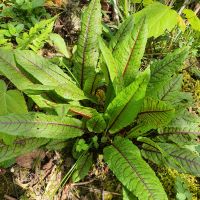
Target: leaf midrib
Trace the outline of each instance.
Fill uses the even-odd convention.
[[[181,77],[182,76],[178,77],[177,77],[175,81],[174,80],[173,84],[170,85],[167,90],[162,96],[160,99],[160,100],[164,100],[165,97],[171,92],[173,88],[180,79]]]
[[[140,27],[140,28],[137,33],[135,40],[134,39],[133,37],[134,42],[133,47],[131,49],[130,56],[129,54],[128,60],[124,68],[122,75],[124,77],[126,72],[127,72],[128,67],[132,56],[134,52],[137,41],[143,27],[144,21],[144,19]]]
[[[83,130],[82,128],[74,125],[64,124],[65,123],[51,122],[47,122],[31,121],[11,121],[13,122],[9,121],[7,121],[1,122],[0,120],[0,124],[6,125],[19,124],[26,124],[26,125],[30,124],[34,124],[47,125],[63,126],[68,127],[74,128],[78,129]]]

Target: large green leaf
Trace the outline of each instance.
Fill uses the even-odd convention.
[[[7,91],[7,87],[4,81],[0,80],[0,106],[1,110],[0,111],[0,115],[4,115],[9,113],[13,113],[20,114],[25,113],[27,112],[27,108],[25,100],[23,96],[19,91],[15,90],[11,90]]]
[[[7,87],[4,81],[2,80],[0,80],[0,115],[5,115],[11,113],[21,114],[26,113],[28,112],[25,100],[22,94],[17,90],[8,90],[7,92]],[[0,132],[0,137],[6,145],[12,145],[16,137],[14,136],[9,135]]]
[[[129,132],[128,137],[131,138],[135,136],[133,135],[141,135],[146,132],[152,129],[156,129],[162,127],[163,127],[169,123],[172,119],[174,115],[174,108],[170,105],[169,105],[164,102],[157,100],[149,98],[145,98],[144,102],[138,115],[138,119],[137,120],[139,125],[135,127]]]
[[[128,191],[124,186],[122,190],[123,194],[123,200],[136,200],[139,199],[135,196],[129,191]]]
[[[142,18],[146,17],[148,26],[149,33],[148,31],[148,37],[157,37],[163,34],[166,30],[170,31],[177,25],[178,21],[178,13],[174,10],[173,10],[169,7],[157,2],[155,2],[144,8],[141,11],[134,13],[135,23],[138,23]]]
[[[114,133],[118,131],[132,123],[136,117],[142,105],[144,96],[145,96],[146,88],[149,80],[149,76],[150,72],[148,68],[145,72],[141,73],[133,83],[126,87],[123,91],[118,94],[108,106],[105,115],[109,120],[107,129],[108,129],[110,133]]]
[[[16,65],[14,55],[12,50],[8,50],[3,48],[0,48],[0,63],[1,69],[0,67],[0,72],[8,78],[18,89],[23,90],[26,85],[32,85],[32,83],[20,70]]]
[[[56,116],[51,115],[47,115],[40,113],[28,113],[26,114],[12,114],[0,116],[0,130],[5,133],[7,134],[19,136],[32,137],[54,138],[57,139],[67,139],[76,137],[80,136],[84,133],[82,127],[82,123],[80,120],[73,118],[69,117],[65,117],[61,118]]]
[[[171,105],[161,101],[152,99],[150,98],[145,98],[144,102],[142,106],[141,110],[138,115],[138,123],[144,123],[147,125],[152,125],[153,128],[158,128],[164,126],[170,122],[174,114],[174,109]]]
[[[92,165],[92,154],[87,153],[84,155],[79,159],[77,161],[76,165],[75,170],[72,175],[72,181],[74,182],[78,182],[83,179],[87,174],[88,176],[88,171],[89,171]]]
[[[164,90],[168,81],[169,82],[170,82],[173,75],[181,69],[182,69],[183,63],[187,57],[188,55],[188,49],[187,47],[183,47],[185,48],[178,49],[173,52],[168,54],[164,59],[155,61],[151,66],[151,76],[149,84],[147,90],[147,96],[155,97],[156,98],[166,92]]]
[[[12,50],[9,50],[4,48],[0,48],[0,72],[10,80],[18,89],[23,91],[24,90],[29,86],[29,87],[35,84],[34,83],[29,79],[26,76],[17,66],[15,62],[14,54]],[[53,102],[45,94],[43,95],[27,95],[30,97],[34,100],[39,107],[43,107],[47,108],[51,106]]]
[[[2,80],[0,80],[0,105],[1,109],[0,111],[0,115],[5,115],[11,113],[15,113],[20,114],[28,112],[25,100],[22,94],[17,90],[11,90],[7,91],[7,87],[4,81]],[[6,145],[12,145],[16,137],[14,136],[9,135],[0,132],[0,137]]]
[[[56,65],[52,63],[45,58],[41,56],[36,54],[35,52],[28,50],[15,50],[14,53],[16,60],[17,63],[26,71],[32,75],[35,79],[39,81],[45,85],[55,86],[58,85],[66,84],[70,81],[72,81],[70,77],[65,73]]]
[[[15,140],[12,146],[6,145],[2,143],[0,143],[0,162],[5,162],[3,161],[9,160],[18,156],[24,154],[28,152],[30,152],[43,145],[44,145],[50,141],[48,139],[40,138],[30,138],[28,139],[22,138]]]
[[[119,67],[114,58],[113,57],[111,50],[105,45],[104,41],[100,38],[99,39],[99,46],[104,59],[107,66],[107,69],[109,73],[109,79],[110,79],[112,83],[116,93],[117,93],[122,90],[123,84],[123,83],[121,79],[121,75],[120,72]]]
[[[104,158],[115,175],[124,186],[136,196],[141,200],[160,200],[160,199],[164,200],[168,199],[162,186],[159,180],[153,171],[150,167],[142,158],[139,150],[130,140],[119,137],[116,137],[114,141],[111,146],[106,147],[104,150]]]
[[[159,90],[158,90],[156,95],[159,99],[164,101],[168,101],[172,102],[176,100],[175,95],[177,98],[177,93],[178,95],[181,90],[182,82],[183,75],[182,77],[181,73],[180,75],[177,75],[173,76],[171,80],[170,81],[166,81],[165,86],[163,83],[163,88],[159,88]]]
[[[180,172],[187,173],[189,173],[196,176],[200,176],[200,156],[191,151],[185,148],[181,148],[176,145],[172,144],[162,143],[158,143],[158,144],[163,150],[165,152],[171,156],[167,159],[162,157],[162,155],[159,150],[154,147],[151,146],[146,144],[143,145],[142,153],[145,158],[150,160],[155,163],[162,166],[163,165],[173,168]]]
[[[89,78],[94,76],[95,72],[95,68],[97,64],[99,57],[98,42],[98,38],[100,35],[102,30],[101,23],[101,8],[100,1],[98,0],[92,0],[91,2],[85,11],[82,17],[81,33],[80,34],[76,51],[73,59],[74,61],[74,73],[76,77],[80,84],[81,89],[85,88],[84,87],[85,81]]]
[[[70,77],[66,74],[57,66],[53,64],[49,61],[41,56],[38,55],[31,51],[26,50],[22,51],[19,50],[15,51],[15,55],[17,62],[24,70],[30,74],[37,80],[41,83],[48,86],[54,86],[55,88],[55,92],[62,97],[66,99],[80,100],[86,98],[83,93],[72,81]]]
[[[180,146],[189,145],[199,144],[198,143],[198,137],[200,134],[200,128],[196,127],[185,126],[182,126],[178,127],[172,127],[168,128],[168,127],[163,129],[159,129],[158,132],[160,133],[156,138],[158,141],[163,142],[171,142],[175,143]]]
[[[117,46],[118,46],[120,42],[122,42],[127,35],[130,35],[134,27],[134,19],[133,15],[132,15],[128,17],[120,26],[118,30],[114,36],[113,35],[110,41],[109,46],[112,51],[114,51]]]
[[[135,78],[137,75],[139,68],[141,64],[141,60],[143,56],[144,53],[147,40],[147,26],[146,21],[147,20],[143,19],[137,23],[135,26],[132,32],[129,32],[120,43],[116,46],[114,51],[113,52],[113,57],[117,60],[117,64],[120,68],[121,73],[124,79],[126,85],[130,84]]]
[[[182,110],[176,112],[176,117],[169,123],[167,127],[190,127],[191,129],[194,128],[198,128],[200,123],[200,118],[197,114],[189,112],[186,108]]]

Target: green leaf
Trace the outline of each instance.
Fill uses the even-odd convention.
[[[10,167],[14,164],[15,164],[16,161],[13,157],[12,159],[1,162],[0,163],[0,167],[6,169],[4,168],[9,168]]]
[[[64,40],[59,34],[51,33],[50,35],[50,39],[54,46],[57,50],[59,52],[63,54],[66,58],[70,58],[70,54],[69,50],[68,50]]]
[[[154,96],[157,96],[157,98],[163,101],[169,102],[169,103],[173,105],[177,105],[182,102],[192,102],[192,97],[190,93],[182,92],[182,81],[183,77],[180,73],[179,75],[174,75],[169,82],[169,80],[164,81],[161,83],[159,84],[162,84],[162,88],[161,85],[156,87],[156,89],[154,87],[153,93],[152,93],[149,95],[156,93],[156,92],[158,93]],[[157,91],[154,90],[158,89]]]
[[[129,85],[134,80],[137,75],[139,68],[141,64],[141,60],[143,56],[144,53],[147,40],[147,26],[146,21],[147,20],[143,19],[137,23],[134,28],[121,42],[116,45],[115,49],[113,52],[113,56],[116,60],[117,64],[120,68],[120,71],[123,77],[124,78],[125,86]]]
[[[158,200],[162,199],[163,200],[168,199],[166,194],[159,180],[156,176],[154,172],[146,162],[142,158],[139,150],[130,140],[119,137],[116,137],[112,145],[105,148],[104,151],[104,158],[115,175],[124,186],[131,192],[136,196],[137,196],[139,200]]]
[[[4,48],[0,48],[0,72],[6,77],[20,90],[25,90],[27,86],[29,87],[34,84],[33,82],[29,80],[26,76],[16,65],[14,55],[12,50],[9,50]],[[27,95],[35,101],[38,106],[47,108],[51,106],[53,102],[48,98],[44,95]]]
[[[55,151],[60,150],[64,148],[69,145],[69,141],[64,140],[60,140],[55,139],[51,140],[46,146],[45,144],[45,149],[49,150],[50,151]]]
[[[84,89],[82,90],[84,90],[86,94],[95,95],[96,89],[101,86],[104,74],[101,72],[96,72],[94,76],[95,77],[91,77],[86,80],[84,85]]]
[[[141,110],[138,115],[138,123],[143,123],[147,125],[152,125],[152,128],[157,128],[162,127],[168,124],[172,119],[174,115],[174,109],[171,105],[161,101],[152,99],[150,98],[145,98],[144,102],[142,106]]]
[[[92,118],[87,121],[87,127],[90,132],[100,133],[104,131],[106,127],[106,123],[103,117],[104,116],[98,113],[96,113]]]
[[[85,82],[89,77],[94,76],[95,72],[95,68],[96,68],[99,57],[98,43],[98,39],[100,35],[102,30],[101,23],[101,8],[100,1],[98,0],[92,0],[91,2],[85,11],[82,17],[81,33],[80,34],[76,51],[73,59],[74,61],[74,73],[79,83],[82,90],[84,87]]]
[[[25,100],[23,96],[19,91],[15,90],[11,90],[7,91],[7,87],[4,81],[0,80],[0,106],[1,110],[0,111],[0,115],[5,115],[11,113],[21,114],[26,113],[28,112]],[[14,136],[9,135],[0,132],[0,137],[6,145],[12,145],[14,141],[17,138]]]
[[[157,138],[161,141],[168,141],[173,142],[179,145],[180,146],[188,144],[193,144],[197,143],[197,138],[200,134],[200,129],[199,125],[200,123],[200,119],[198,116],[188,112],[188,110],[184,109],[183,111],[177,112],[176,111],[176,116],[167,126],[167,127],[159,129],[158,131],[160,134]]]
[[[185,180],[179,177],[176,177],[175,182],[176,198],[176,200],[192,200],[192,194],[191,194],[187,184]]]
[[[169,155],[170,155],[169,159],[164,159],[160,151],[154,147],[150,146],[151,145],[144,144],[142,148],[142,154],[145,158],[150,160],[160,166],[164,165],[171,168],[175,169],[180,172],[184,173],[188,173],[196,176],[200,176],[200,156],[191,151],[185,148],[181,148],[176,145],[167,143],[158,143],[158,144],[163,150],[165,152]],[[170,159],[171,156],[174,159]],[[176,162],[173,161],[175,160]]]
[[[13,145],[14,140],[15,142],[16,136],[10,135],[0,132],[0,139],[2,139],[3,143],[6,145],[11,145],[9,146]]]
[[[70,81],[72,82],[71,78],[65,73],[56,65],[53,64],[42,56],[38,55],[34,52],[29,50],[16,50],[15,52],[14,50],[15,57],[17,62],[23,69],[29,73],[36,79],[45,85],[54,86],[65,84],[66,84]]]
[[[136,24],[141,21],[142,18],[146,17],[149,33],[148,31],[148,37],[155,37],[155,38],[163,34],[166,30],[170,31],[177,25],[178,21],[178,13],[174,10],[173,10],[168,6],[166,6],[158,2],[155,2],[147,6],[140,11],[135,13],[134,16],[135,20],[135,24]]]
[[[173,134],[161,134],[155,137],[154,140],[158,141],[159,142],[163,142],[174,143],[181,147],[188,145],[193,145],[198,144],[198,135],[192,134],[189,133],[189,132],[185,134],[181,134],[177,133],[176,135],[175,131]]]
[[[15,90],[11,90],[7,91],[7,87],[4,81],[0,80],[0,106],[1,110],[0,111],[0,115],[4,115],[9,113],[13,113],[20,114],[28,112],[25,100],[23,96],[19,91]]]
[[[11,135],[30,137],[39,137],[48,138],[63,139],[67,139],[76,137],[80,136],[84,133],[82,127],[82,122],[79,120],[74,118],[66,117],[61,118],[56,116],[51,115],[47,115],[40,113],[29,113],[25,114],[12,114],[0,116],[0,130],[5,133]]]
[[[50,141],[48,139],[40,138],[31,138],[27,139],[21,138],[16,140],[15,140],[14,144],[11,146],[6,145],[2,143],[0,143],[0,163],[14,158],[20,155],[30,152],[43,145],[44,145]]]
[[[32,51],[24,50],[25,51],[20,50],[16,50],[18,51],[15,51],[15,55],[17,62],[26,72],[30,74],[41,83],[48,86],[54,86],[55,88],[55,92],[62,97],[66,99],[79,100],[86,99],[86,98],[83,93],[75,84],[68,75],[63,72],[58,66],[53,64],[49,61],[41,56],[40,56],[36,54]]]
[[[172,77],[170,81],[165,81],[165,86],[164,84],[164,80],[163,82],[162,89],[159,85],[155,88],[157,89],[157,88],[159,89],[155,92],[153,91],[155,94],[157,91],[156,97],[163,101],[167,101],[172,102],[176,101],[177,96],[178,95],[179,95],[181,90],[182,84],[182,80],[183,76],[180,74],[178,75],[176,75]],[[176,98],[174,98],[175,96]]]
[[[114,36],[113,35],[110,41],[109,46],[109,47],[112,51],[112,53],[119,44],[120,46],[120,44],[124,39],[128,35],[130,35],[134,27],[134,19],[133,15],[132,15],[128,17],[120,26],[118,30]]]
[[[25,31],[21,37],[17,37],[16,40],[18,44],[17,47],[17,49],[23,49],[21,50],[27,49],[31,49],[36,52],[38,52],[38,50],[42,48],[49,38],[49,36],[52,32],[52,31],[56,17],[54,17],[46,20],[42,20],[34,25],[34,27],[31,27],[31,28],[28,33],[26,32]]]
[[[23,89],[23,92],[30,95],[34,95],[43,94],[45,92],[49,92],[54,91],[56,87],[52,86],[45,85],[39,84],[33,84],[35,85],[26,86],[26,89]]]
[[[25,89],[23,88],[27,85],[31,85],[32,83],[19,69],[16,65],[14,55],[12,50],[8,50],[3,48],[0,48],[0,66],[1,64],[0,72],[5,76],[20,90]]]
[[[69,114],[72,113],[76,115],[82,116],[83,117],[87,119],[90,119],[99,113],[94,109],[90,107],[86,107],[78,105],[69,104],[68,107],[69,105]]]
[[[171,82],[171,77],[177,72],[182,69],[183,63],[187,57],[188,55],[189,50],[187,47],[183,47],[185,48],[178,49],[173,52],[168,54],[164,59],[156,61],[151,65],[151,76],[149,84],[147,90],[147,96],[155,97],[156,98],[164,93],[165,93],[165,89],[166,87],[170,88],[170,86],[167,86],[165,85],[169,83],[167,82]],[[173,87],[173,82],[172,85]]]
[[[139,199],[135,196],[129,191],[128,191],[124,186],[122,190],[123,192],[123,200],[136,200]]]
[[[183,12],[185,14],[187,19],[191,25],[191,27],[195,30],[200,31],[200,20],[196,14],[195,12],[190,9],[184,9]]]
[[[74,182],[78,182],[83,179],[87,174],[88,176],[88,173],[92,165],[92,154],[87,153],[87,154],[84,155],[79,159],[77,161],[74,173],[72,175],[72,181]]]
[[[156,100],[149,98],[145,98],[143,104],[139,113],[138,116],[137,123],[138,121],[138,126],[134,127],[128,134],[129,139],[130,138],[135,137],[135,135],[141,135],[148,131],[152,129],[157,129],[157,128],[166,126],[172,119],[174,116],[174,108],[170,105],[169,105],[164,102],[157,100]]]
[[[110,49],[105,45],[104,41],[100,38],[99,39],[99,46],[104,59],[107,66],[107,67],[109,74],[109,78],[111,81],[116,92],[117,92],[122,89],[123,85],[122,79],[121,81],[120,79],[121,76],[118,65],[117,64],[114,59]]]
[[[128,86],[114,98],[112,102],[109,104],[105,114],[105,117],[109,119],[107,130],[109,130],[110,133],[114,133],[118,131],[132,123],[136,117],[142,105],[144,96],[145,96],[146,88],[149,80],[149,76],[150,72],[148,68],[146,71],[140,74],[133,83]]]
[[[167,127],[163,129],[160,129],[159,132],[161,134],[169,134],[167,135],[172,134],[189,134],[200,135],[200,127],[183,126],[182,126],[180,127]]]

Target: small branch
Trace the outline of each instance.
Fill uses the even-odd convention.
[[[92,179],[92,180],[84,182],[74,183],[70,184],[73,186],[80,186],[84,185],[89,184],[95,181],[95,179]]]
[[[197,3],[195,7],[195,10],[194,11],[196,15],[197,15],[200,10],[200,3]]]
[[[83,186],[81,186],[81,187],[86,189],[92,192],[97,192],[102,194],[102,190],[95,188],[90,188]],[[106,194],[110,194],[118,196],[123,196],[119,193],[107,191],[104,190],[104,196]]]
[[[116,20],[119,25],[119,15],[118,11],[117,4],[116,0],[113,0],[113,13],[114,17],[113,15],[115,22]]]
[[[190,3],[190,0],[185,0],[185,2],[184,2],[182,7],[180,9],[178,13],[180,15],[181,15],[186,6]]]

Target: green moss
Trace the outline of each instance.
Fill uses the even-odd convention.
[[[196,80],[192,78],[190,74],[186,71],[184,69],[183,74],[183,90],[186,92],[188,92],[192,93],[193,97],[195,101],[195,104],[193,109],[196,113],[200,115],[200,80]]]
[[[200,186],[198,181],[197,178],[191,175],[180,173],[175,170],[167,168],[158,168],[157,172],[157,176],[158,176],[169,198],[169,199],[173,199],[176,196],[174,187],[175,183],[175,180],[177,176],[180,176],[188,185],[188,187],[193,196],[192,199],[193,200],[197,200],[200,195],[200,191],[199,188]]]

